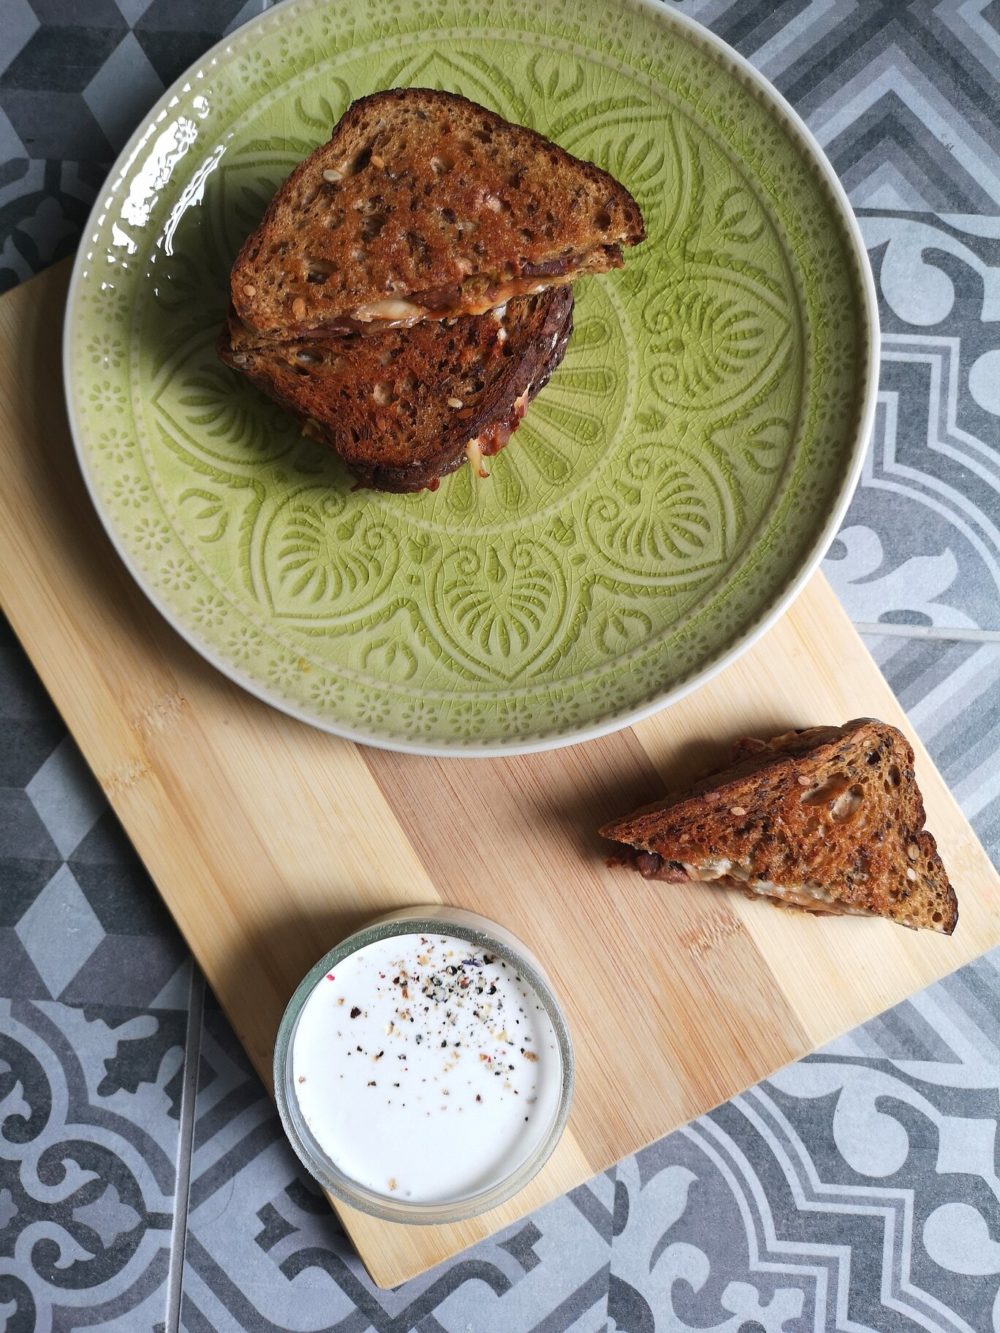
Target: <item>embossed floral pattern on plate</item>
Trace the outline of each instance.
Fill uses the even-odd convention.
[[[817,556],[853,476],[872,391],[870,306],[863,261],[839,200],[797,125],[751,75],[695,28],[656,7],[624,2],[613,15],[583,6],[412,0],[345,7],[304,0],[250,24],[169,94],[128,149],[97,212],[75,276],[66,352],[72,416],[87,481],[124,557],[162,609],[214,663],[265,698],[323,727],[399,748],[467,750],[524,748],[580,738],[676,694],[725,658],[771,615]],[[564,362],[482,484],[465,468],[433,495],[395,497],[353,491],[344,469],[214,358],[232,257],[278,183],[327,133],[353,97],[380,87],[410,84],[453,88],[539,130],[619,175],[640,200],[650,236],[621,272],[579,285],[575,333]]]

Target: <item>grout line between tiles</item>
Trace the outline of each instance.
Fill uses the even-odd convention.
[[[184,1074],[181,1093],[173,1223],[171,1227],[166,1309],[164,1325],[165,1333],[180,1333],[181,1302],[186,1244],[196,1099],[198,1083],[204,1007],[205,980],[193,959],[187,1022],[185,1035]]]
[[[869,635],[946,641],[988,643],[1000,643],[1000,630],[987,630],[976,628],[964,628],[941,626],[871,623],[854,621],[854,628],[860,633]]]

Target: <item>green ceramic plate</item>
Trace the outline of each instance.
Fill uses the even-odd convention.
[[[655,3],[575,0],[293,0],[239,30],[169,91],[125,150],[93,215],[75,269],[64,350],[71,418],[87,484],[122,557],[159,609],[214,665],[264,699],[313,724],[370,743],[425,752],[499,753],[565,744],[617,728],[676,698],[733,658],[784,609],[831,540],[857,474],[874,403],[877,325],[871,276],[848,204],[828,164],[800,122],[759,74],[702,29]],[[353,97],[400,84],[457,90],[614,172],[640,200],[649,235],[622,272],[578,284],[576,330],[563,363],[484,483],[463,469],[432,495],[355,494],[338,463],[215,359],[213,343],[225,311],[229,264],[281,179],[328,134]]]

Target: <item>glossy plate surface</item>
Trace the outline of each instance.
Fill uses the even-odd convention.
[[[794,114],[748,65],[695,25],[656,5],[454,0],[293,0],[243,27],[168,92],[126,149],[93,216],[74,273],[65,344],[70,413],[84,474],[110,535],[141,585],[173,624],[217,667],[266,700],[316,725],[371,743],[425,752],[498,753],[560,745],[621,726],[687,691],[752,641],[782,609],[820,558],[850,497],[874,405],[877,326],[868,264],[842,190]],[[357,491],[336,461],[215,359],[214,342],[226,308],[229,264],[278,183],[322,140],[355,96],[402,84],[451,88],[539,131],[617,175],[640,201],[649,235],[622,272],[577,284],[576,328],[564,361],[483,483],[464,468],[432,495],[389,496]]]

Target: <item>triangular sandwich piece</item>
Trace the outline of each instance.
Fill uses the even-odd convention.
[[[858,719],[842,726],[791,732],[768,741],[743,740],[734,746],[734,765],[701,781],[693,790],[601,828],[601,835],[628,848],[629,858],[645,876],[670,882],[703,881],[740,889],[817,912],[879,915],[908,926],[952,934],[958,919],[957,899],[930,833],[926,831],[923,801],[915,779],[913,749],[897,728],[873,719]]]
[[[454,94],[426,89],[394,89],[353,102],[334,130],[331,139],[302,162],[277,191],[259,227],[242,246],[231,273],[231,295],[235,312],[234,347],[266,338],[293,338],[319,329],[341,332],[483,313],[513,298],[622,265],[621,249],[644,239],[644,225],[638,206],[625,188],[597,166],[575,158],[541,136]]]
[[[529,404],[562,359],[572,327],[573,296],[570,287],[559,287],[532,297],[521,297],[484,317],[462,317],[446,323],[422,323],[409,330],[385,329],[367,335],[345,334],[234,348],[228,328],[219,341],[219,356],[302,422],[304,433],[333,448],[362,485],[395,492],[436,489],[439,479],[467,460],[482,473],[482,459],[500,451],[519,424]]]

